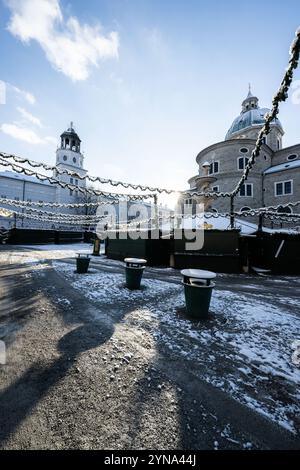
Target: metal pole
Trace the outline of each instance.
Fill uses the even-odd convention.
[[[234,196],[231,196],[230,199],[230,228],[233,229],[234,229],[235,225],[234,207]]]
[[[25,180],[23,180],[23,190],[22,199],[24,203],[25,200]],[[24,225],[24,218],[22,218],[22,229]],[[24,212],[24,208],[22,208],[22,215]]]
[[[159,230],[158,210],[158,196],[156,193],[153,197],[154,201],[155,220],[156,229],[157,227]]]
[[[263,214],[260,214],[259,216],[258,231],[258,232],[262,232],[263,224]]]

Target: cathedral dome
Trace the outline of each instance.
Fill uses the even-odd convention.
[[[239,132],[244,130],[248,130],[255,126],[263,126],[265,122],[265,114],[271,111],[267,108],[260,108],[258,105],[258,98],[252,95],[250,89],[247,98],[243,101],[242,106],[242,111],[240,115],[234,120],[228,132],[227,132],[225,140],[229,140],[235,137],[235,134]],[[275,119],[272,123],[272,125],[278,125],[282,130],[282,125],[278,119]]]

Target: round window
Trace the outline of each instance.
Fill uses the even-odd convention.
[[[63,157],[64,162],[65,161],[67,161],[67,156],[65,154]]]
[[[73,157],[73,162],[76,163],[76,159],[77,158]]]
[[[241,153],[245,153],[244,154],[249,152],[249,149],[247,148],[241,148],[240,151]]]
[[[294,154],[290,155],[287,157],[288,162],[289,161],[292,161],[297,159],[298,157],[298,155]]]

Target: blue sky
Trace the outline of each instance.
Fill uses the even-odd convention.
[[[6,104],[0,106],[0,150],[55,164],[56,139],[72,120],[82,140],[82,147],[85,153],[85,165],[91,174],[132,182],[185,189],[188,178],[197,173],[195,158],[200,149],[223,139],[234,118],[240,113],[241,103],[247,93],[249,81],[261,105],[269,107],[287,64],[289,46],[300,21],[300,0],[288,0],[284,2],[262,1],[146,0],[0,0],[0,47],[1,67],[0,80],[7,83]],[[280,118],[286,131],[284,144],[288,146],[300,142],[299,105],[290,100],[282,106]],[[300,80],[300,71],[296,72],[295,80]]]

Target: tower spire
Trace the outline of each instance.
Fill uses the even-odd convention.
[[[249,98],[253,97],[251,88],[251,84],[249,81],[248,87],[249,85],[248,90],[248,94],[247,98]]]
[[[244,113],[252,109],[257,109],[258,107],[258,98],[252,94],[251,83],[248,84],[249,88],[248,94],[247,96],[244,100],[242,104],[242,113]]]

